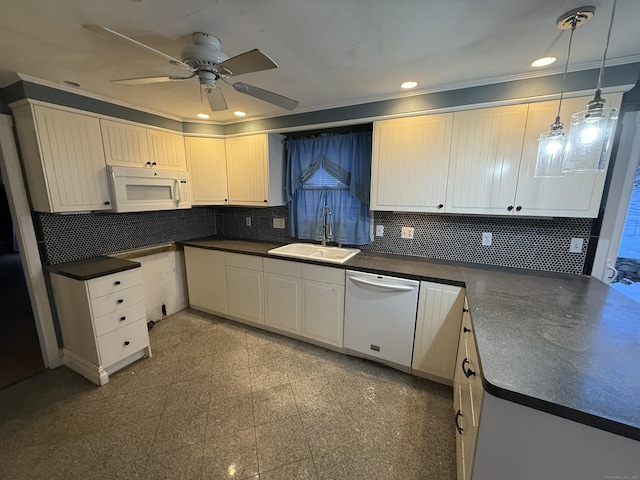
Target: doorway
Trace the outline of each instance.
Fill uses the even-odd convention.
[[[7,196],[4,186],[0,181],[0,366],[0,389],[4,388],[41,372],[45,369],[31,305],[29,294],[15,236]]]
[[[637,169],[629,203],[628,211],[624,225],[616,262],[616,266],[617,274],[611,283],[611,287],[640,302],[640,165]]]

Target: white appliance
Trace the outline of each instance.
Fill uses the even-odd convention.
[[[346,352],[381,361],[406,371],[410,370],[412,358],[419,286],[419,281],[347,270],[346,275],[346,286],[344,332],[344,345]]]
[[[182,209],[191,208],[189,188],[189,174],[185,171],[168,170],[134,167],[107,166],[112,207],[114,212],[127,212]]]

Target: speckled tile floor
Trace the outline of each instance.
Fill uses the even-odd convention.
[[[0,477],[10,479],[210,479],[227,478],[273,480],[316,479],[455,479],[455,445],[451,388],[407,375],[389,368],[191,310],[184,310],[157,323],[150,333],[154,358],[144,359],[111,376],[111,383],[99,388],[65,367],[47,371],[0,392]]]

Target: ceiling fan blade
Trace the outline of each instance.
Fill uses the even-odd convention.
[[[257,49],[254,49],[228,59],[216,65],[216,67],[221,74],[227,73],[231,76],[235,76],[247,73],[277,68],[277,65],[266,55]]]
[[[295,100],[282,96],[273,92],[269,91],[241,82],[237,82],[233,84],[233,88],[237,91],[246,94],[289,110],[293,110],[298,106],[299,102]]]
[[[83,24],[83,27],[91,31],[102,34],[120,41],[122,41],[139,48],[147,52],[160,57],[174,65],[192,71],[191,67],[179,60],[171,56],[133,39],[111,29],[100,25],[90,24]]]
[[[210,107],[212,111],[222,111],[228,108],[222,91],[219,87],[215,86],[216,87],[207,87],[205,91],[209,102]]]
[[[184,77],[170,76],[144,77],[112,80],[112,82],[124,85],[133,85],[148,84],[170,82],[186,80],[191,78],[195,75]]]

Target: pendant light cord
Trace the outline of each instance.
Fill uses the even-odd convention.
[[[614,0],[612,10],[610,23],[606,42],[601,68],[599,74],[597,86],[598,93],[601,89],[601,84],[603,73],[605,66],[605,62],[607,53],[614,20],[615,12],[616,8],[617,0]]]
[[[578,23],[577,18],[578,20],[577,14],[572,21],[570,37],[568,47],[567,59],[566,59],[564,72],[563,76],[562,87],[559,101],[558,110],[555,123],[554,125],[560,125],[561,129],[560,116],[560,112],[564,94],[567,72],[570,58],[573,35]]]

